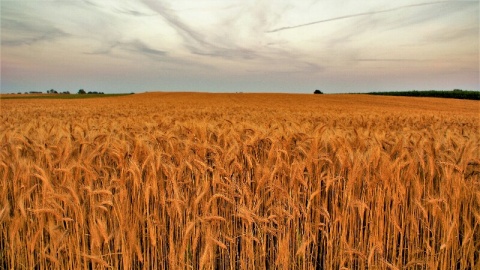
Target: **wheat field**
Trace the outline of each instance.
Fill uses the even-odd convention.
[[[0,269],[480,269],[480,103],[476,101],[356,95],[147,93],[121,97],[81,100],[0,100]]]

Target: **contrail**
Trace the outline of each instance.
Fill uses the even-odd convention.
[[[292,29],[308,26],[321,23],[327,22],[349,18],[375,14],[384,13],[390,12],[406,8],[422,6],[440,4],[450,2],[452,1],[438,1],[436,2],[432,2],[416,4],[402,6],[383,10],[353,14],[337,17],[312,22],[308,23],[291,26],[288,26],[266,31],[266,33],[271,33]]]

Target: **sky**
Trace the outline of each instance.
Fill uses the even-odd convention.
[[[155,91],[254,92],[312,93],[316,88],[328,93],[415,90],[480,89],[479,21],[479,1],[365,0],[302,0],[174,0],[1,0],[1,93],[56,90],[76,92],[80,89],[110,93],[121,93]]]

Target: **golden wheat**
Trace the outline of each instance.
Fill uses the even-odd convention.
[[[96,100],[1,100],[0,155],[0,269],[138,269],[480,269],[480,130],[478,101],[348,95],[322,95],[152,93]]]

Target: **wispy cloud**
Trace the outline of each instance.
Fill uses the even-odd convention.
[[[476,27],[472,27],[460,29],[446,29],[442,31],[437,33],[433,33],[430,35],[423,37],[423,40],[427,42],[451,42],[457,40],[457,39],[468,38],[476,39],[478,44],[479,36],[479,26],[477,25]]]
[[[138,17],[156,16],[155,14],[151,14],[142,12],[137,10],[129,9],[123,9],[115,8],[115,11],[119,13],[133,16]]]
[[[199,45],[209,47],[214,47],[206,41],[203,36],[178,17],[175,12],[166,5],[159,1],[155,1],[143,0],[142,2],[147,6],[164,18],[169,24],[171,26],[184,38],[189,42],[194,42]]]
[[[161,50],[159,50],[152,48],[141,41],[140,40],[136,40],[126,44],[130,46],[127,47],[129,47],[136,52],[139,52],[145,55],[150,56],[165,56],[166,54],[166,52]]]
[[[86,54],[102,54],[106,55],[111,54],[114,49],[118,49],[122,50],[127,51],[134,54],[140,54],[149,57],[161,57],[166,56],[167,52],[162,50],[155,49],[146,44],[140,40],[131,40],[133,41],[123,42],[118,41],[111,43],[103,48],[90,52],[86,52]]]
[[[193,54],[197,55],[214,57],[218,57],[226,59],[241,59],[245,60],[258,58],[259,56],[255,50],[239,46],[235,41],[234,32],[231,36],[227,36],[223,38],[222,42],[213,42],[209,39],[215,32],[219,33],[219,29],[211,29],[211,32],[207,33],[204,31],[198,30],[185,20],[178,16],[177,12],[161,1],[155,1],[143,0],[144,4],[163,18],[179,35],[183,40],[183,46]],[[229,39],[234,39],[234,41],[229,41]],[[230,29],[230,31],[234,31],[234,29]]]
[[[22,21],[15,19],[2,19],[2,35],[1,42],[2,46],[12,46],[31,45],[35,43],[41,42],[52,41],[60,38],[69,36],[69,34],[53,26],[46,23],[39,22],[35,23],[26,21]]]
[[[406,58],[356,58],[355,61],[360,62],[423,62],[434,61],[431,59],[424,59]]]
[[[385,13],[396,11],[403,9],[422,6],[442,4],[446,3],[451,1],[440,1],[436,2],[433,2],[407,5],[386,9],[368,12],[357,13],[336,17],[301,24],[289,26],[282,27],[266,31],[267,33],[271,33],[288,30],[309,26],[318,24],[328,22],[346,19],[363,16]]]

